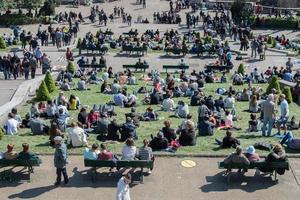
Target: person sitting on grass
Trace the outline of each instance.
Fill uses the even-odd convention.
[[[76,147],[87,146],[88,145],[87,141],[87,137],[83,129],[79,127],[77,123],[76,122],[72,122],[71,125],[71,127],[67,129],[68,134],[68,138],[67,143],[69,145],[73,145],[71,146]]]
[[[146,111],[143,116],[143,120],[146,121],[156,121],[157,119],[157,115],[155,111],[154,111],[152,107],[148,107]]]
[[[15,121],[14,114],[10,113],[8,115],[8,119],[5,124],[4,127],[5,131],[7,135],[13,135],[17,134],[19,127],[18,121],[16,119]]]
[[[93,109],[91,110],[90,111],[90,112],[87,116],[87,127],[90,128],[93,126],[95,126],[97,122],[99,117],[99,113],[94,111]]]
[[[124,106],[128,101],[127,97],[123,94],[122,95],[122,90],[119,90],[118,93],[113,96],[113,99],[114,105],[122,107],[124,107]]]
[[[128,138],[125,143],[125,145],[122,150],[122,160],[134,160],[136,158],[137,154],[137,149],[134,143],[134,140],[132,138]]]
[[[158,132],[157,136],[155,137],[154,138],[151,134],[151,139],[150,144],[149,146],[151,147],[153,151],[158,151],[167,149],[169,144],[167,139],[164,136],[162,132]]]
[[[231,154],[226,158],[224,159],[224,163],[227,164],[238,164],[249,165],[250,163],[250,162],[246,156],[244,155],[241,147],[236,147],[236,152]],[[228,169],[225,174],[229,173],[231,170],[232,169]],[[239,171],[240,172],[241,172],[240,168]]]
[[[101,160],[112,160],[113,158],[113,153],[107,150],[107,145],[102,143],[100,146],[100,153],[98,155],[98,159]]]
[[[183,102],[184,101],[180,101],[179,100],[178,105],[175,110],[175,116],[182,118],[186,118],[189,113],[189,109],[188,105]]]
[[[12,160],[17,159],[18,155],[14,150],[14,145],[12,144],[8,144],[7,147],[7,151],[2,155],[3,159],[10,160]]]
[[[87,86],[86,82],[85,77],[81,76],[83,77],[80,77],[80,80],[77,84],[77,90],[82,91],[87,90],[87,88],[86,84]]]
[[[87,123],[87,115],[86,108],[82,107],[80,110],[80,112],[78,114],[77,119],[82,125],[86,125]]]
[[[130,113],[126,113],[125,116],[126,117],[131,117],[134,123],[138,128],[140,124],[140,122],[142,119],[143,118],[141,114],[136,112],[136,108],[134,106],[133,108],[132,106],[131,111]]]
[[[256,95],[252,95],[251,99],[249,103],[249,112],[254,113],[260,112],[259,111],[259,107],[257,99],[257,96]]]
[[[168,141],[170,143],[175,140],[176,140],[176,136],[177,138],[176,134],[175,129],[171,128],[171,121],[169,120],[165,120],[164,122],[164,126],[161,131],[162,131],[162,132],[164,136]]]
[[[97,160],[99,152],[98,148],[98,144],[94,143],[90,149],[89,148],[85,148],[83,153],[84,157],[84,159],[91,160]]]
[[[52,100],[48,100],[47,102],[46,111],[46,117],[48,118],[52,118],[54,117],[57,110],[56,106]]]
[[[29,144],[25,143],[22,144],[23,149],[18,155],[18,159],[23,160],[30,160],[37,159],[37,156],[34,154],[30,152],[29,151]]]
[[[21,125],[22,121],[22,119],[20,115],[19,113],[18,115],[18,111],[17,108],[12,108],[11,113],[14,114],[14,117],[17,122],[18,120],[18,124]]]
[[[217,125],[209,121],[209,116],[206,116],[205,115],[204,120],[200,121],[198,124],[199,135],[202,136],[210,136],[214,134],[214,130],[215,126]]]
[[[233,109],[235,106],[235,99],[232,95],[232,93],[229,93],[227,98],[225,98],[224,103],[224,107],[227,109]]]
[[[69,99],[68,106],[68,110],[77,110],[80,104],[79,100],[77,99],[79,98],[74,96],[76,95],[71,94]]]
[[[63,138],[64,136],[64,135],[59,128],[58,124],[56,122],[52,122],[51,125],[49,132],[49,141],[51,146],[54,146],[55,142],[54,139],[55,137],[59,136]]]
[[[252,113],[250,115],[250,119],[248,123],[249,124],[249,128],[248,131],[251,132],[258,132],[258,122],[256,114]]]
[[[32,102],[32,104],[29,110],[29,112],[31,119],[33,116],[34,118],[36,114],[39,113],[39,110],[36,104],[36,102]]]
[[[171,99],[171,95],[170,94],[166,94],[166,97],[163,101],[162,106],[162,110],[166,112],[170,111],[174,111],[175,109],[175,104],[173,99]]]
[[[225,127],[221,127],[221,129],[228,130],[241,130],[241,128],[237,127],[234,126],[233,121],[233,116],[230,111],[226,110],[225,112],[225,116],[223,124],[221,124]]]
[[[236,148],[239,144],[240,146],[240,141],[232,136],[232,132],[230,131],[226,131],[226,135],[223,139],[222,141],[218,139],[215,139],[216,142],[220,147],[225,148]]]
[[[46,126],[46,122],[40,118],[40,114],[38,113],[36,113],[35,118],[32,118],[29,123],[30,125],[31,131],[33,135],[40,135],[47,134],[49,130],[49,128],[47,124]]]
[[[128,117],[127,116],[126,121],[122,126],[121,131],[121,141],[124,141],[128,139],[129,138],[133,138],[131,139],[137,140],[138,138],[136,131],[136,127],[133,122],[132,118]]]
[[[192,146],[196,145],[196,135],[194,127],[194,124],[190,122],[192,121],[187,121],[186,128],[181,130],[180,133],[179,140],[179,144],[182,146]]]
[[[111,121],[108,125],[108,131],[107,135],[106,140],[111,140],[115,141],[119,140],[119,132],[122,127],[122,125],[118,124],[115,118],[111,120]]]
[[[281,145],[288,145],[286,146],[290,149],[296,150],[300,150],[300,140],[299,138],[295,138],[292,133],[293,132],[287,132],[287,133],[283,135],[283,137],[280,142]]]

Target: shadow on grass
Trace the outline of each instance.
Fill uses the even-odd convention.
[[[246,134],[248,135],[244,134],[242,135],[237,136],[237,138],[242,139],[251,139],[260,138],[263,136],[259,135],[255,135],[251,134],[251,135]]]
[[[36,147],[51,147],[49,142],[48,141],[44,143],[41,143],[34,146]],[[53,148],[53,147],[52,146],[52,148]]]
[[[200,187],[199,188],[201,191],[206,193],[213,192],[222,192],[237,189],[239,189],[249,193],[252,193],[259,190],[264,190],[273,186],[277,184],[276,182],[272,181],[271,177],[266,177],[259,175],[255,175],[254,177],[250,177],[244,176],[238,173],[231,173],[230,179],[230,183],[228,185],[227,178],[223,176],[223,171],[212,176],[206,176],[206,178],[207,184]]]

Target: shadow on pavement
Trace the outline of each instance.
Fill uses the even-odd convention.
[[[201,191],[206,193],[213,192],[221,192],[228,191],[234,189],[239,189],[250,193],[254,192],[258,190],[264,190],[277,184],[277,183],[272,181],[271,177],[265,177],[261,175],[250,176],[250,174],[247,178],[247,174],[246,172],[246,176],[236,173],[232,173],[230,179],[230,183],[227,182],[227,178],[223,176],[223,172],[220,172],[213,176],[206,176],[206,178],[207,184],[200,187],[199,188]]]
[[[32,188],[32,189],[25,190],[19,193],[13,194],[7,197],[10,199],[17,199],[15,198],[22,199],[28,199],[37,197],[41,195],[46,192],[48,192],[54,189],[56,187],[53,185],[48,185],[50,186],[45,186],[36,188]]]

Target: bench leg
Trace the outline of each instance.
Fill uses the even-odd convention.
[[[91,170],[92,183],[93,182],[97,181],[96,180],[97,172],[97,168],[95,167],[94,166]]]
[[[228,172],[227,177],[227,184],[230,184],[230,180],[231,172]]]
[[[32,167],[28,166],[28,178],[29,176],[28,182],[31,182],[31,176],[30,176],[32,171]]]
[[[143,170],[143,168],[141,168],[140,175],[140,183],[143,184],[144,175]]]
[[[277,171],[275,169],[275,172],[274,179],[275,177],[274,181],[277,182],[278,181],[277,176]]]

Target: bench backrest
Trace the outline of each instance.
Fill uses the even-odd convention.
[[[123,65],[123,68],[131,68],[144,69],[148,69],[149,67],[149,65]]]
[[[33,166],[39,166],[41,164],[41,160],[39,159],[25,160],[15,159],[17,160],[12,160],[0,159],[0,166],[30,166],[28,165]]]
[[[81,68],[106,68],[106,64],[85,64],[81,66],[83,67]]]
[[[145,167],[152,168],[153,166],[153,161],[151,160],[138,160],[128,161],[120,160],[115,162],[110,160],[109,161],[95,160],[89,160],[85,159],[84,162],[85,167]]]
[[[226,164],[223,162],[218,162],[219,168],[234,169],[251,169],[258,168],[267,167],[271,169],[289,169],[289,163],[288,161],[282,162],[276,162],[268,163],[265,161],[259,161],[261,162],[256,162],[250,163],[250,165],[241,164],[235,163],[230,163]]]
[[[163,69],[189,69],[189,66],[187,65],[163,65]]]

